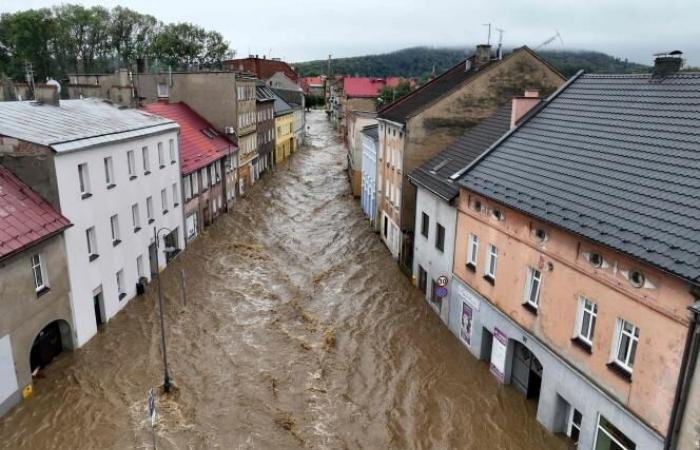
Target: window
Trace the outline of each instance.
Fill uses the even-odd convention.
[[[96,232],[94,227],[91,227],[86,230],[86,236],[87,248],[90,262],[98,257],[97,245],[96,236]]]
[[[196,171],[191,174],[192,180],[192,187],[193,195],[197,195],[199,192],[198,174]]]
[[[601,255],[598,253],[592,252],[588,254],[587,258],[590,264],[595,267],[601,267],[603,264],[603,259]]]
[[[614,348],[614,357],[613,361],[615,364],[631,374],[633,370],[637,346],[639,339],[639,328],[631,323],[623,319],[618,319],[616,344]]]
[[[167,83],[158,83],[157,86],[157,96],[161,98],[165,98],[169,97],[169,87]]]
[[[168,205],[167,198],[167,193],[166,189],[162,189],[161,192],[161,196],[162,210],[163,214],[166,214],[168,212],[167,205]]]
[[[162,142],[158,142],[157,147],[159,164],[159,168],[161,169],[165,167],[165,156],[164,152],[163,143]]]
[[[105,180],[108,189],[109,189],[115,186],[114,180],[113,165],[112,157],[104,157]]]
[[[498,250],[493,244],[489,244],[488,247],[487,257],[487,261],[485,269],[485,276],[491,280],[495,280],[497,265]]]
[[[477,263],[478,245],[479,239],[477,235],[473,234],[470,234],[469,237],[468,249],[467,264],[475,268]]]
[[[202,191],[206,191],[209,187],[208,170],[207,166],[206,168],[201,169],[200,174],[202,181]]]
[[[600,415],[598,419],[598,428],[593,448],[596,450],[636,450],[636,444],[630,439],[620,430],[609,422],[604,416]]]
[[[442,252],[444,251],[445,231],[444,227],[441,224],[437,223],[435,246],[435,247]]]
[[[44,290],[48,289],[48,285],[47,280],[45,269],[43,263],[41,254],[36,254],[31,257],[31,263],[35,286],[36,293],[38,293]]]
[[[80,193],[82,194],[82,198],[86,198],[91,196],[90,189],[89,176],[87,163],[83,163],[78,165],[79,180],[80,188]]]
[[[631,285],[636,288],[640,288],[644,286],[645,282],[645,277],[643,273],[638,270],[631,270],[628,275],[628,279]]]
[[[593,340],[597,315],[597,304],[586,298],[582,297],[580,300],[577,324],[577,338],[590,346]]]
[[[569,408],[568,420],[566,432],[567,436],[575,443],[578,443],[581,431],[582,419],[582,413],[573,407],[571,405]]]
[[[150,224],[154,222],[153,211],[153,204],[152,197],[150,196],[146,198],[147,213],[148,223]]]
[[[428,279],[427,273],[423,268],[423,267],[419,265],[418,268],[419,273],[418,276],[418,286],[421,292],[425,295],[427,292],[427,277]]]
[[[186,201],[190,200],[192,196],[191,187],[191,177],[188,175],[184,177],[184,189],[185,201]]]
[[[177,183],[173,183],[172,186],[172,191],[173,203],[174,207],[177,207],[179,205],[178,198],[179,198],[178,193],[178,188]]]
[[[132,219],[134,230],[135,233],[141,229],[140,222],[140,216],[139,207],[137,203],[132,205]]]
[[[531,267],[528,268],[527,285],[525,299],[525,305],[535,309],[539,308],[538,307],[541,283],[541,272]]]
[[[135,155],[133,150],[129,150],[127,153],[128,175],[129,173],[130,179],[135,179],[137,175],[136,174],[136,170]]]
[[[143,165],[144,175],[146,175],[150,174],[150,168],[149,151],[148,147],[143,147],[142,150]]]
[[[176,157],[175,144],[174,139],[170,139],[169,142],[169,151],[171,164],[175,164],[177,162]]]
[[[493,209],[491,213],[492,217],[495,219],[500,221],[504,219],[503,214],[500,210],[496,209]]]
[[[118,296],[119,300],[122,300],[126,295],[126,293],[124,285],[124,279],[123,268],[116,273],[116,279]]]
[[[426,213],[422,212],[422,217],[421,234],[426,238],[428,238],[429,234],[429,217]]]
[[[121,242],[120,237],[119,228],[118,215],[114,214],[116,215],[111,216],[110,218],[111,234],[114,247],[115,246],[119,244]]]

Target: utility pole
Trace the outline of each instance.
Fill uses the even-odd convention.
[[[164,379],[163,388],[165,393],[170,393],[171,384],[168,365],[165,333],[164,320],[164,315],[162,295],[161,280],[158,267],[156,267],[156,276],[158,280],[158,296],[161,336],[161,341],[163,358],[164,372]],[[170,230],[163,228],[157,231],[155,227],[153,229],[156,248],[156,266],[158,265],[157,260],[158,256],[157,254],[159,246],[158,231],[166,230]]]
[[[488,27],[488,34],[487,41],[487,45],[490,45],[491,31],[491,23],[482,24],[482,25]]]
[[[328,57],[327,70],[327,77],[330,78],[331,76],[331,60],[332,56],[330,53]]]

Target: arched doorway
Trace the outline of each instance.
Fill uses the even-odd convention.
[[[538,400],[539,398],[542,380],[543,367],[535,355],[522,344],[516,341],[514,346],[512,372],[511,375],[511,383],[516,389],[528,398]]]
[[[37,369],[42,369],[52,362],[55,357],[62,352],[64,348],[71,348],[70,340],[70,327],[67,322],[59,319],[48,324],[38,333],[33,342],[30,354],[30,367],[32,374]]]

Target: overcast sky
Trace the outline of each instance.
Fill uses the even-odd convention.
[[[564,42],[552,42],[547,49],[588,49],[601,51],[637,62],[651,64],[653,53],[678,49],[683,50],[690,65],[700,66],[700,0],[434,0],[208,0],[85,0],[68,3],[99,4],[108,7],[122,5],[154,16],[165,22],[188,21],[222,33],[239,55],[256,54],[282,57],[291,62],[326,58],[330,52],[335,57],[381,53],[417,45],[440,46],[465,46],[485,41],[487,37],[486,22],[504,30],[504,45],[511,47],[526,45],[535,47],[559,30]],[[47,0],[0,0],[0,12],[51,6],[59,2]],[[492,42],[498,38],[494,29]]]

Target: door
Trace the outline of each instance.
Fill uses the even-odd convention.
[[[32,372],[36,369],[46,367],[63,349],[60,330],[58,321],[54,321],[41,330],[39,334],[35,339],[30,354],[30,368]]]
[[[512,372],[511,380],[514,387],[529,399],[539,399],[542,379],[542,366],[538,359],[522,344],[516,342],[514,350]]]
[[[101,288],[98,288],[93,294],[93,301],[95,316],[96,324],[98,328],[104,323],[103,314],[103,307],[102,309],[103,301],[103,294]]]

